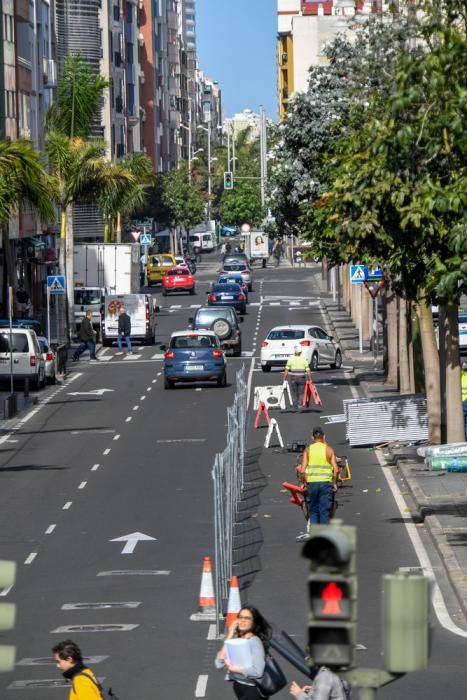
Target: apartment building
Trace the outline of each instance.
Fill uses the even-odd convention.
[[[294,93],[307,90],[309,68],[326,61],[322,51],[323,44],[338,32],[345,30],[346,24],[341,20],[347,20],[355,15],[355,0],[278,0],[277,10],[278,22],[278,53],[277,57],[278,67],[278,96],[279,116],[281,120],[285,118],[289,99]],[[359,3],[359,8],[369,4],[363,1]]]

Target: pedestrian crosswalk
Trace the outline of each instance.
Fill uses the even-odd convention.
[[[296,300],[292,301],[286,300],[279,301],[271,300],[266,300],[262,302],[252,302],[248,304],[247,308],[267,307],[283,307],[291,309],[306,308],[318,306],[320,302],[317,298],[313,300]],[[201,307],[201,304],[194,304],[185,306],[178,304],[174,304],[163,308],[163,310],[169,313],[173,313],[181,310],[196,309]]]

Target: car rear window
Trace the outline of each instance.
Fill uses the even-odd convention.
[[[173,276],[186,275],[186,271],[182,269],[172,269],[174,270],[170,270],[165,273],[169,276]]]
[[[197,348],[216,348],[217,346],[216,338],[209,335],[195,334],[197,335],[177,336],[171,339],[171,348],[177,349],[190,348],[190,349]]]
[[[163,266],[167,266],[168,265],[173,266],[174,264],[174,262],[172,258],[168,256],[163,256],[165,255],[161,256],[161,263]]]
[[[77,305],[100,305],[102,302],[102,295],[100,290],[96,290],[74,289],[74,303]]]
[[[41,354],[42,353],[47,353],[49,350],[48,344],[46,340],[41,338],[38,338],[38,342]]]
[[[12,352],[25,353],[29,352],[28,338],[26,333],[12,332]],[[10,352],[10,333],[2,333],[0,336],[0,352]]]
[[[237,294],[241,292],[241,290],[238,284],[234,283],[232,284],[221,283],[213,285],[213,292],[224,292],[228,294]]]
[[[235,322],[236,318],[235,311],[227,307],[215,307],[217,308],[203,309],[199,310],[195,317],[194,322],[197,326],[210,325],[218,318],[225,318],[231,322]]]
[[[247,270],[247,266],[243,263],[237,263],[231,262],[229,263],[224,263],[224,269],[228,271],[228,270],[237,271],[245,271]]]
[[[270,340],[299,340],[304,338],[305,333],[303,330],[285,329],[279,330],[274,330],[269,333],[268,338]]]
[[[160,266],[160,261],[158,257],[154,257],[149,259],[149,265],[152,267]]]

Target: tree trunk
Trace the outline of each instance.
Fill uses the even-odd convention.
[[[390,281],[386,289],[386,327],[387,349],[387,370],[386,383],[393,385],[398,386],[398,345],[397,322],[397,298]]]
[[[106,215],[104,226],[104,244],[108,244],[109,242],[109,219]]]
[[[409,363],[408,348],[407,317],[407,303],[405,299],[401,297],[399,299],[399,384],[400,382],[399,390],[401,394],[410,394],[410,382]]]
[[[344,308],[348,311],[350,311],[350,306],[349,283],[349,266],[346,264],[342,266],[342,288],[343,302]]]
[[[67,309],[66,314],[68,333],[68,339],[71,341],[75,328],[73,309],[74,301],[74,240],[73,217],[73,205],[69,204],[66,209],[66,237],[65,256],[66,276],[67,298]]]
[[[413,317],[417,317],[414,312],[412,302],[407,302],[407,306],[408,332],[409,336],[408,343],[409,369],[410,393],[416,393],[415,369],[414,362],[414,353],[413,330]]]
[[[457,305],[447,305],[445,308],[445,352],[446,362],[445,367],[440,370],[446,372],[446,380],[445,380],[446,392],[447,443],[464,441],[464,428],[463,407],[461,399],[461,374],[459,350],[458,315],[458,309]]]
[[[427,402],[429,438],[430,444],[439,444],[441,437],[441,417],[440,394],[440,378],[439,359],[435,336],[431,306],[427,304],[425,297],[417,302],[417,313],[419,318],[421,342],[422,346],[425,378],[425,386]]]
[[[14,294],[16,287],[16,279],[14,263],[12,255],[9,234],[9,229],[8,224],[1,225],[2,233],[2,245],[4,253],[6,280],[6,284],[7,288],[11,286]],[[7,315],[7,299],[5,296],[5,318]]]
[[[59,271],[61,275],[66,276],[66,263],[65,259],[66,241],[66,228],[67,220],[66,209],[62,209],[60,215],[60,237],[59,260]]]
[[[116,236],[116,240],[117,244],[122,242],[122,237],[121,216],[121,212],[117,212]]]

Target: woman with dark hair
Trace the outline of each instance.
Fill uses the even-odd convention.
[[[225,644],[218,653],[215,662],[217,668],[227,668],[226,680],[233,681],[233,687],[236,697],[240,700],[261,700],[263,696],[259,692],[254,680],[261,678],[264,672],[266,656],[272,632],[270,625],[254,606],[245,606],[239,611],[237,619],[232,623],[225,640],[244,639],[249,641],[251,661],[247,667],[243,667],[232,664],[229,660]]]
[[[80,647],[76,643],[71,640],[65,640],[55,645],[52,650],[57,668],[61,670],[65,679],[71,682],[71,687],[69,696],[69,700],[102,700],[103,695],[100,686],[94,673],[85,665]]]

